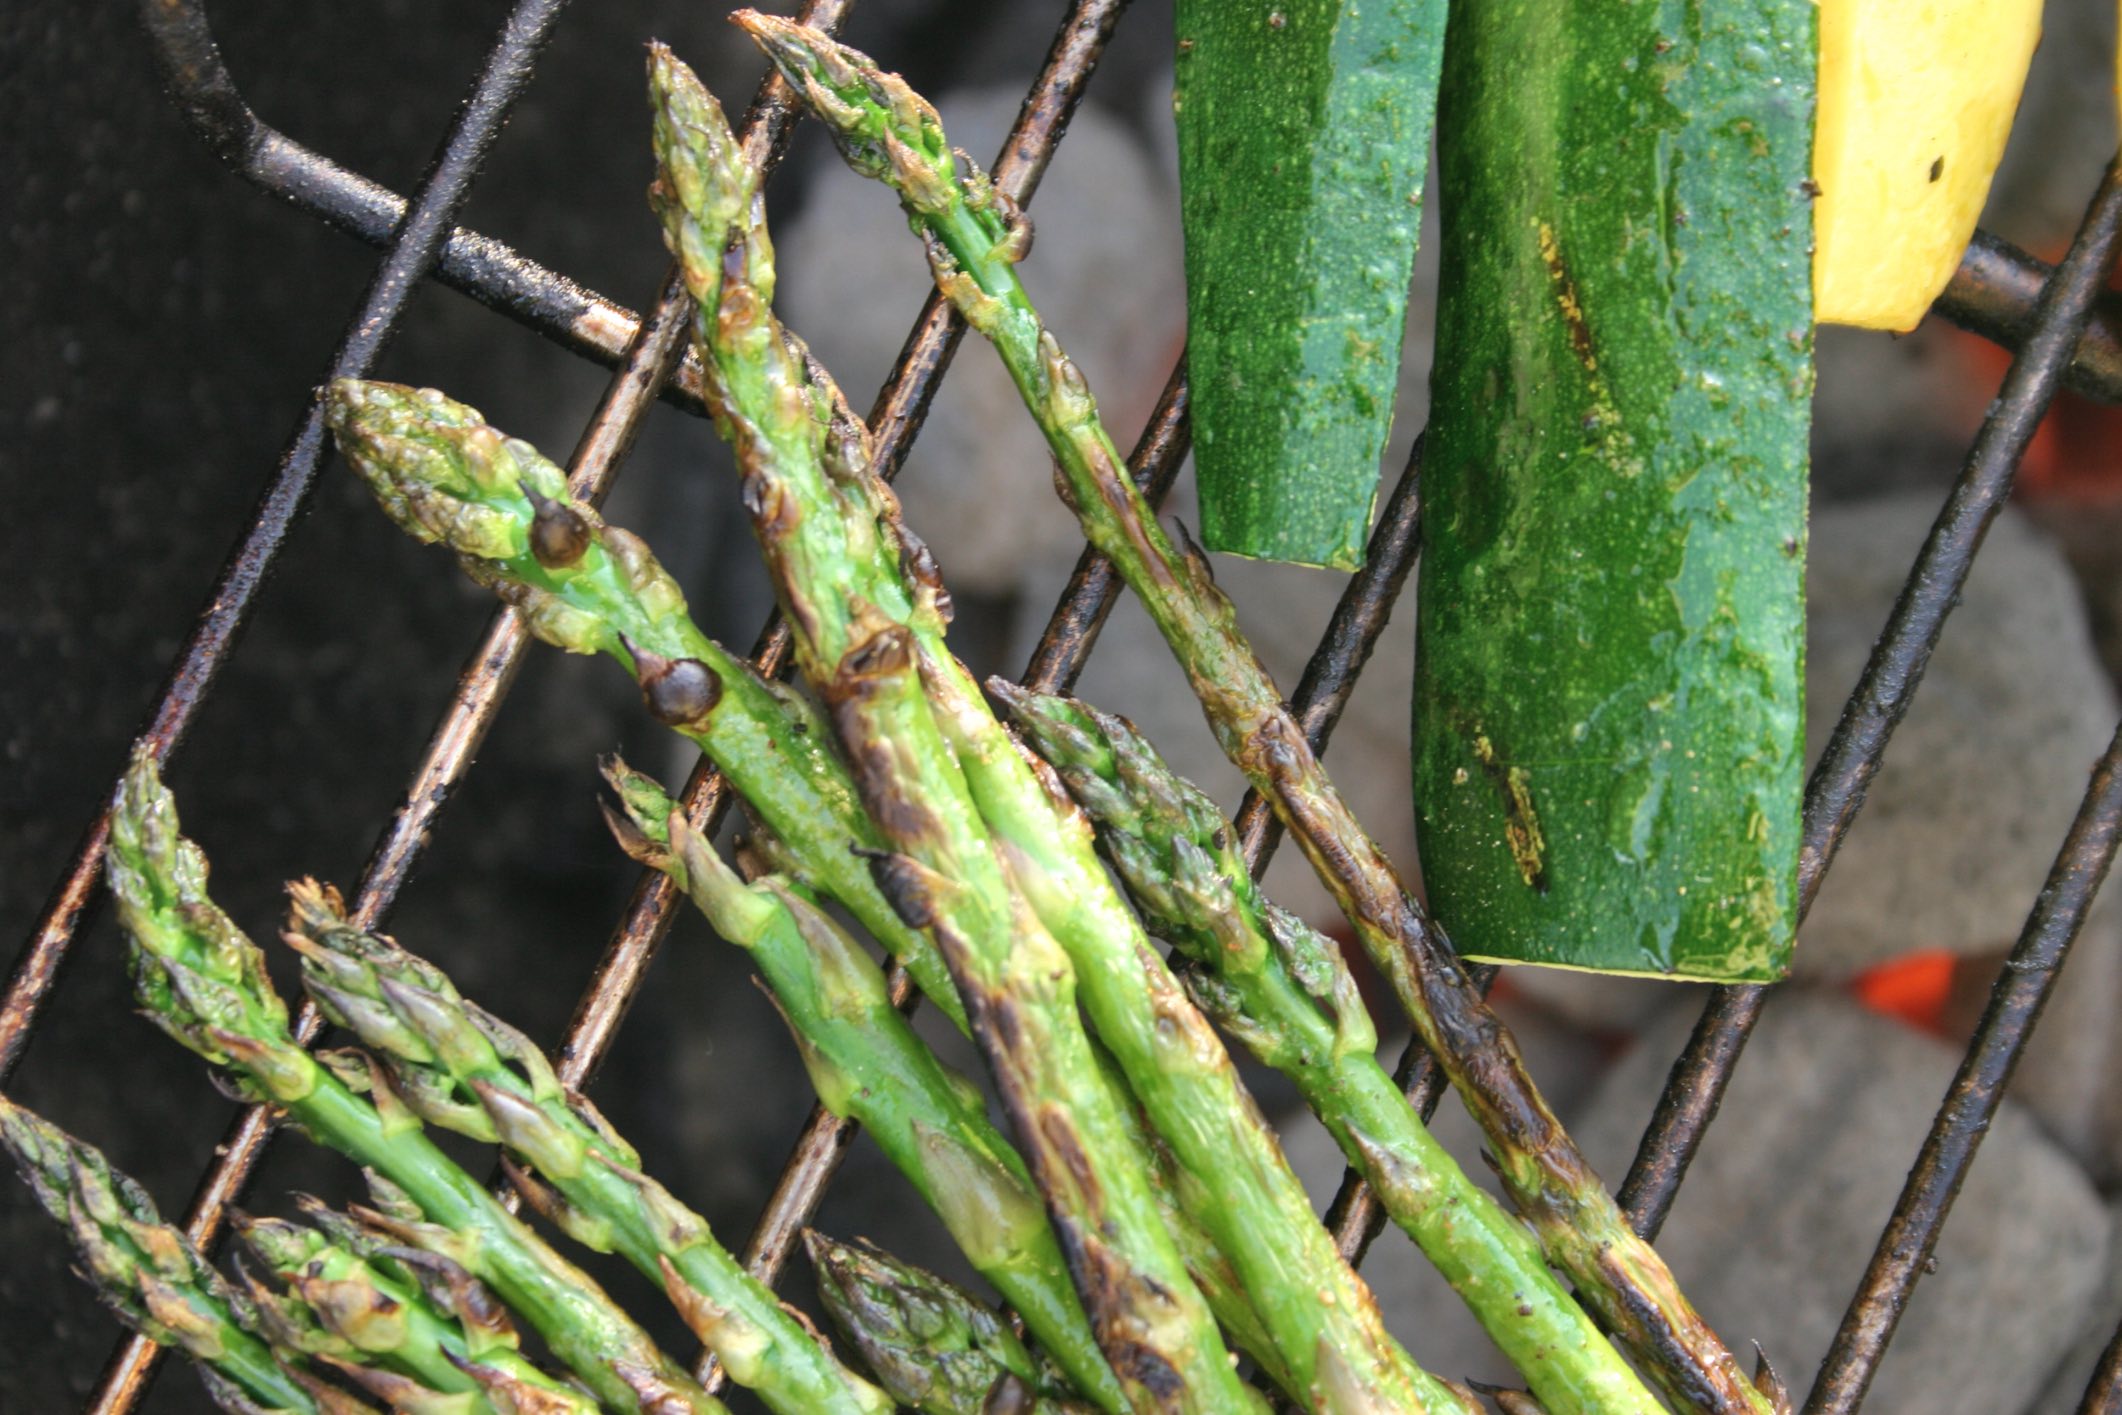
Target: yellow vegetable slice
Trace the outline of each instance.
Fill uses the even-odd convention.
[[[1813,171],[1816,184],[1814,280],[1816,321],[1902,331],[1913,329],[1950,278],[1971,237],[2006,142],[2040,32],[2041,0],[1821,0],[1819,7],[1819,90]]]

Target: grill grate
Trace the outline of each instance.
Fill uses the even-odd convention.
[[[340,342],[327,378],[366,373],[420,281],[431,276],[616,372],[569,464],[575,492],[595,502],[607,494],[656,398],[701,413],[698,373],[685,354],[687,302],[673,272],[645,318],[477,233],[454,227],[456,215],[567,0],[518,0],[430,168],[410,200],[351,173],[259,120],[222,64],[200,0],[142,0],[143,19],[176,103],[216,154],[255,185],[386,253]],[[2122,222],[2122,169],[2110,168],[2068,256],[2057,269],[1981,234],[1937,307],[1941,315],[2018,353],[1808,788],[1800,895],[1809,904],[1862,800],[2041,417],[2063,386],[2122,403],[2122,306],[2098,301]],[[2122,835],[2122,728],[2116,733],[1974,1035],[1805,1406],[1821,1414],[1858,1408]],[[312,402],[167,678],[142,735],[163,758],[176,749],[214,683],[315,480],[323,447],[321,409]],[[365,925],[385,916],[512,686],[526,639],[514,610],[494,615],[362,875],[354,909]],[[1761,1011],[1766,988],[1716,988],[1657,1105],[1620,1197],[1645,1234],[1660,1228]],[[1352,579],[1291,701],[1315,747],[1328,738],[1415,559],[1420,516],[1420,440],[1374,531],[1366,570]],[[1127,1],[1074,0],[992,171],[998,189],[1028,203]],[[671,921],[676,889],[650,870],[637,883],[568,1026],[555,1061],[569,1085],[586,1085],[604,1056]],[[0,1085],[14,1072],[99,878],[106,821],[92,821],[0,996]],[[870,413],[881,471],[896,475],[965,329],[932,293]],[[845,1154],[851,1127],[815,1108],[757,1223],[743,1260],[772,1283]],[[1022,679],[1043,689],[1067,689],[1080,673],[1119,586],[1110,564],[1086,548]],[[187,1226],[210,1244],[271,1136],[263,1110],[241,1113],[193,1198]],[[1129,462],[1154,503],[1167,493],[1189,448],[1182,360]],[[116,1351],[88,1408],[105,1415],[133,1409],[157,1369],[158,1348],[135,1337]],[[784,84],[769,78],[741,126],[748,153],[771,166],[785,149],[793,117]],[[1327,1216],[1345,1253],[1358,1262],[1384,1217],[1352,1173]],[[683,792],[688,813],[711,829],[731,804],[727,785],[703,763]],[[1249,797],[1237,818],[1249,860],[1262,869],[1281,836],[1263,802]],[[2083,1412],[2122,1412],[2122,1331],[2087,1389]],[[1443,1090],[1438,1071],[1412,1042],[1398,1076],[1427,1116]],[[770,619],[753,652],[765,672],[786,671],[789,635]],[[853,0],[807,0],[806,21],[836,28]],[[313,1039],[319,1018],[305,1005],[298,1034]],[[904,974],[894,974],[895,996],[912,1005]]]

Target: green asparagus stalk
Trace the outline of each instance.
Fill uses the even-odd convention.
[[[123,1324],[159,1343],[190,1354],[221,1407],[309,1415],[361,1412],[370,1407],[316,1380],[298,1359],[283,1361],[257,1333],[257,1314],[207,1262],[181,1230],[163,1221],[147,1191],[111,1165],[98,1150],[0,1095],[0,1139],[42,1207],[70,1233],[83,1266],[78,1270]]]
[[[288,1029],[286,1008],[267,977],[263,954],[207,895],[207,862],[201,849],[180,834],[175,806],[145,748],[137,751],[112,808],[106,872],[129,943],[136,995],[148,1017],[181,1044],[224,1070],[244,1097],[280,1107],[308,1135],[378,1174],[407,1195],[430,1224],[457,1236],[457,1260],[494,1290],[608,1409],[654,1415],[724,1411],[583,1272],[547,1247],[483,1186],[426,1138],[417,1116],[359,1054],[315,1057],[296,1043]]]
[[[422,1251],[393,1246],[377,1233],[305,1196],[300,1201],[311,1226],[238,1214],[235,1221],[242,1242],[270,1279],[245,1271],[246,1284],[264,1330],[277,1346],[325,1362],[388,1404],[411,1415],[596,1415],[596,1402],[547,1375],[519,1354],[516,1330],[498,1300],[458,1264]]]
[[[696,1334],[736,1380],[784,1415],[873,1415],[891,1408],[884,1394],[839,1364],[806,1325],[715,1240],[706,1222],[640,1169],[639,1156],[583,1097],[566,1091],[539,1048],[521,1033],[461,998],[443,972],[383,937],[351,925],[336,894],[307,880],[292,887],[288,944],[301,954],[305,987],[330,1019],[350,1029],[381,1059],[407,1106],[424,1121],[502,1146],[522,1166],[518,1187],[543,1214],[586,1247],[623,1256],[667,1293]]]
[[[1070,960],[1013,888],[921,690],[906,604],[879,606],[865,594],[873,549],[856,543],[875,524],[847,511],[823,467],[828,407],[812,396],[808,369],[770,312],[774,273],[755,181],[712,98],[666,51],[650,57],[660,175],[651,195],[699,310],[695,328],[708,403],[737,453],[748,511],[795,639],[797,663],[826,704],[862,798],[892,851],[871,856],[879,884],[906,922],[935,938],[1053,1220],[1101,1347],[1138,1409],[1229,1410],[1245,1400],[1212,1319],[1158,1216],[1143,1155],[1131,1147],[1124,1103],[1101,1074],[1075,1006],[1077,982]]]
[[[326,390],[327,417],[342,451],[395,522],[414,538],[456,550],[467,574],[519,609],[531,634],[568,652],[610,655],[635,675],[651,714],[696,742],[770,827],[806,860],[814,882],[844,904],[908,969],[924,993],[963,1030],[965,1017],[932,943],[902,922],[875,889],[864,862],[846,848],[883,846],[812,707],[703,634],[688,614],[683,593],[638,537],[605,523],[591,506],[569,498],[564,472],[531,447],[487,425],[478,411],[431,391],[343,379]]]
[[[988,685],[1097,824],[1101,846],[1148,926],[1187,959],[1186,985],[1207,1012],[1260,1059],[1292,1079],[1351,1161],[1373,1184],[1388,1212],[1434,1262],[1552,1415],[1650,1414],[1662,1408],[1548,1269],[1533,1236],[1468,1177],[1425,1128],[1375,1054],[1377,1036],[1337,946],[1262,897],[1236,844],[1236,830],[1204,793],[1176,776],[1126,721],[1070,700],[993,681]]]
[[[655,201],[700,313],[694,330],[711,402],[737,450],[757,533],[795,633],[799,663],[832,707],[872,812],[908,857],[963,886],[991,867],[988,828],[1003,845],[1011,879],[1074,965],[1084,1004],[1150,1117],[1209,1199],[1199,1216],[1235,1266],[1276,1350],[1307,1403],[1444,1407],[1457,1397],[1417,1367],[1387,1334],[1367,1288],[1338,1255],[1216,1038],[1142,934],[1096,861],[1086,828],[1071,828],[942,641],[941,591],[931,563],[899,522],[895,500],[870,471],[864,437],[832,385],[770,313],[774,269],[753,182],[707,93],[665,53],[652,60],[660,170]],[[906,783],[925,770],[925,804],[956,794],[972,811],[936,810],[932,830],[906,829]],[[977,886],[952,903],[966,928],[1001,928],[1012,907],[999,880],[991,902],[972,905]],[[961,771],[925,767],[954,758]]]
[[[803,1240],[817,1277],[820,1298],[833,1322],[899,1404],[933,1415],[1082,1415],[1092,1408],[1078,1401],[1059,1372],[1031,1352],[1001,1317],[955,1285],[867,1244],[843,1244],[807,1229]]]
[[[608,757],[603,768],[618,804],[606,814],[628,855],[672,877],[728,941],[748,951],[789,1027],[818,1095],[833,1114],[860,1122],[944,1222],[960,1248],[1068,1374],[1070,1381],[1113,1415],[1127,1408],[1127,1398],[1100,1352],[1072,1285],[1065,1261],[1022,1160],[989,1120],[977,1089],[941,1064],[892,1003],[882,969],[789,879],[770,875],[747,884],[721,859],[656,782]]]
[[[762,680],[745,664],[712,645],[689,620],[675,586],[638,539],[603,523],[587,505],[563,503],[536,488],[564,487],[563,475],[533,449],[484,424],[476,411],[433,392],[350,380],[328,390],[328,407],[341,447],[400,526],[421,541],[441,540],[458,552],[468,574],[523,610],[532,632],[565,650],[592,653],[652,635],[672,653],[712,652],[715,668],[703,659],[657,656],[639,673],[651,710],[696,742],[743,792],[780,854],[799,867],[805,883],[838,900],[907,967],[918,987],[965,1031],[966,1023],[952,983],[929,936],[904,924],[846,844],[872,849],[882,843],[839,759],[810,749],[824,739],[823,725],[805,702]],[[1205,1233],[1170,1202],[1172,1189],[1193,1190],[1168,1164],[1156,1196],[1168,1227],[1222,1327],[1286,1388],[1289,1382],[1228,1263]],[[1129,1107],[1125,1117],[1137,1149],[1143,1148],[1139,1116]],[[542,562],[521,547],[545,545]],[[631,667],[636,657],[622,651],[611,655]],[[571,560],[578,533],[588,541]],[[608,542],[613,561],[597,558]],[[1111,1069],[1100,1051],[1099,1071]]]
[[[1692,1409],[1767,1412],[1768,1407],[1724,1344],[1688,1303],[1663,1260],[1639,1237],[1534,1087],[1513,1042],[1441,934],[1408,895],[1386,857],[1348,810],[1271,680],[1237,629],[1234,612],[1197,551],[1176,549],[1125,472],[1082,375],[1043,324],[1013,269],[1028,240],[1022,220],[976,170],[961,171],[932,108],[898,78],[815,30],[751,11],[737,16],[829,129],[853,169],[893,185],[926,250],[939,289],[998,353],[1056,456],[1063,493],[1092,543],[1111,559],[1142,602],[1188,676],[1225,751],[1269,801],[1337,900],[1421,1035],[1484,1130],[1510,1198],[1536,1229],[1548,1258],[1574,1279],[1601,1319],[1672,1399]]]

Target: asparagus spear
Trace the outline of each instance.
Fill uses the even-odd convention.
[[[81,1274],[121,1322],[155,1341],[191,1354],[216,1401],[226,1409],[248,1409],[302,1415],[350,1415],[369,1406],[316,1380],[297,1358],[283,1361],[256,1332],[256,1313],[209,1264],[180,1229],[163,1222],[149,1194],[93,1147],[0,1095],[0,1138],[43,1209],[70,1232],[82,1262]]]
[[[352,926],[336,893],[308,880],[290,887],[293,910],[285,941],[302,955],[304,985],[327,1016],[352,1031],[382,1059],[407,1106],[424,1121],[498,1144],[525,1166],[517,1185],[531,1202],[572,1237],[598,1251],[619,1253],[666,1292],[694,1331],[736,1380],[784,1415],[871,1415],[891,1408],[884,1394],[839,1364],[803,1321],[715,1240],[705,1221],[640,1169],[639,1156],[583,1097],[566,1091],[535,1043],[461,997],[443,972],[383,937]]]
[[[530,447],[485,425],[476,411],[432,391],[347,380],[327,391],[329,414],[342,447],[388,514],[418,540],[441,540],[458,552],[468,574],[521,608],[533,633],[570,652],[607,652],[636,671],[652,710],[701,746],[741,789],[781,855],[800,865],[804,881],[843,904],[903,963],[925,994],[965,1031],[964,1012],[931,939],[903,923],[846,843],[873,849],[880,840],[838,758],[810,750],[824,735],[813,710],[707,640],[686,615],[677,589],[640,540],[602,522],[587,505],[563,503],[537,488],[562,485],[561,474]],[[1182,1189],[1199,1211],[1199,1189],[1167,1162],[1155,1195],[1164,1220],[1218,1321],[1287,1390],[1288,1379],[1224,1256],[1171,1198]],[[640,657],[644,637],[674,653],[708,653],[714,658]],[[1124,1115],[1135,1149],[1145,1149],[1139,1115],[1130,1107]],[[1102,1052],[1095,1053],[1101,1075],[1111,1069]]]
[[[595,1415],[596,1402],[542,1372],[517,1352],[518,1339],[504,1307],[468,1272],[450,1260],[390,1244],[387,1238],[305,1196],[299,1201],[311,1226],[238,1214],[234,1218],[245,1247],[272,1280],[245,1271],[246,1284],[265,1331],[277,1346],[327,1363],[380,1399],[413,1415]]]
[[[943,1278],[903,1262],[869,1244],[843,1244],[807,1229],[803,1239],[818,1279],[820,1297],[833,1321],[897,1402],[932,1415],[1085,1415],[1091,1407],[1078,1401],[1055,1369],[1033,1354],[997,1314]]]
[[[1068,1373],[1070,1380],[1111,1413],[1126,1409],[1126,1396],[1103,1358],[1071,1285],[1066,1263],[1021,1158],[989,1121],[977,1089],[940,1063],[891,1002],[882,970],[793,881],[773,875],[745,884],[694,829],[661,786],[611,758],[603,767],[619,806],[606,814],[630,856],[671,876],[727,940],[748,951],[789,1026],[818,1094],[833,1114],[858,1120],[940,1216],[960,1248]]]
[[[1064,697],[1036,694],[995,680],[988,685],[1098,825],[1100,843],[1148,926],[1189,960],[1186,984],[1205,1010],[1263,1061],[1293,1079],[1348,1157],[1370,1179],[1389,1212],[1440,1269],[1552,1415],[1654,1412],[1662,1409],[1549,1271],[1531,1234],[1467,1177],[1420,1121],[1375,1055],[1376,1034],[1336,945],[1262,897],[1236,845],[1237,831],[1204,794],[1174,774],[1129,723]]]
[[[774,831],[806,860],[816,883],[840,900],[907,968],[921,988],[962,1030],[965,1016],[931,942],[897,918],[847,844],[882,847],[813,709],[702,633],[687,612],[683,593],[638,537],[605,523],[592,507],[569,498],[564,473],[534,449],[486,424],[478,411],[432,391],[342,379],[326,390],[327,418],[345,455],[395,522],[415,538],[455,549],[467,574],[519,609],[532,634],[571,653],[608,654],[634,673],[651,714],[696,742]]]
[[[180,834],[175,806],[145,748],[138,750],[113,804],[105,869],[129,943],[136,995],[148,1017],[178,1042],[224,1070],[243,1097],[278,1106],[313,1139],[345,1154],[405,1192],[429,1222],[459,1235],[459,1261],[496,1291],[606,1407],[646,1415],[719,1414],[725,1407],[704,1393],[587,1275],[546,1246],[486,1189],[425,1137],[419,1119],[359,1054],[312,1057],[289,1034],[285,1004],[270,985],[262,953],[210,899],[204,852]]]
[[[1339,1257],[1220,1045],[1098,869],[1087,831],[1063,817],[942,642],[944,618],[934,567],[898,522],[896,502],[869,470],[864,437],[832,385],[770,313],[774,268],[753,181],[707,92],[665,52],[651,59],[661,172],[654,199],[699,310],[694,335],[717,420],[736,446],[756,530],[796,637],[798,662],[829,703],[873,814],[916,868],[898,868],[899,883],[918,892],[917,909],[955,914],[937,932],[949,962],[958,949],[992,950],[1015,911],[1051,929],[1079,977],[1082,1000],[1139,1099],[1209,1200],[1199,1214],[1235,1266],[1298,1395],[1321,1406],[1449,1406],[1457,1397],[1417,1367],[1386,1333],[1367,1288]],[[996,871],[988,829],[1003,843],[1011,880]],[[962,887],[946,895],[932,886],[937,875]],[[959,982],[977,1022],[984,1005]],[[1017,911],[1010,883],[1033,908]]]
[[[898,78],[813,29],[748,11],[736,15],[827,126],[853,169],[893,185],[924,244],[939,288],[996,349],[1057,458],[1063,494],[1095,546],[1113,559],[1182,664],[1221,743],[1296,838],[1486,1134],[1510,1197],[1539,1233],[1544,1252],[1574,1280],[1605,1324],[1673,1400],[1694,1409],[1767,1412],[1769,1408],[1730,1352],[1684,1297],[1662,1259],[1635,1232],[1528,1078],[1516,1048],[1442,935],[1408,895],[1389,862],[1347,808],[1239,630],[1200,553],[1174,547],[1124,470],[1082,375],[1045,327],[1012,268],[1027,239],[1021,222],[975,169],[961,173],[932,108]]]

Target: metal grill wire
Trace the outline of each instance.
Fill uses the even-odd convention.
[[[566,0],[523,0],[514,8],[427,174],[409,201],[352,174],[259,121],[221,64],[199,0],[143,0],[143,17],[176,100],[206,141],[244,177],[387,253],[333,357],[329,377],[364,373],[400,318],[409,292],[429,274],[617,372],[570,461],[577,494],[602,499],[656,397],[699,412],[697,371],[684,356],[686,301],[668,276],[644,319],[453,220]],[[2122,182],[2111,168],[2068,255],[2057,271],[1987,235],[1977,238],[1938,311],[2019,353],[1808,789],[1801,888],[1808,903],[1857,810],[2040,418],[2063,385],[2122,402],[2122,309],[2095,307],[2122,223]],[[1805,1406],[1810,1413],[1856,1410],[2122,835],[2122,729],[2117,731],[1990,1001]],[[142,736],[167,758],[208,693],[315,478],[323,445],[316,405],[306,408],[266,491],[159,695]],[[515,614],[496,612],[363,874],[355,909],[366,923],[382,919],[512,685],[525,640]],[[1661,1225],[1761,1008],[1765,988],[1718,989],[1672,1075],[1621,1194],[1634,1222],[1649,1235]],[[1420,516],[1418,443],[1373,535],[1367,569],[1352,579],[1291,701],[1315,745],[1329,736],[1414,561]],[[1027,202],[1125,6],[1125,0],[1072,3],[993,172],[999,187]],[[570,1021],[556,1061],[572,1085],[592,1078],[670,922],[675,891],[644,872]],[[93,820],[0,997],[0,1084],[14,1071],[100,874],[105,821]],[[886,475],[896,475],[964,329],[931,295],[870,414]],[[744,1261],[771,1283],[845,1152],[849,1128],[819,1109],[804,1130],[753,1233]],[[1118,588],[1111,566],[1087,548],[1023,676],[1028,684],[1066,689],[1079,673]],[[269,1139],[262,1113],[240,1114],[187,1219],[194,1236],[210,1242]],[[1136,479],[1160,501],[1188,451],[1183,361],[1129,462]],[[157,1348],[133,1339],[116,1352],[89,1407],[102,1413],[131,1410],[156,1370]],[[792,117],[778,82],[764,84],[742,126],[749,153],[769,165],[780,157]],[[1328,1213],[1344,1252],[1358,1262],[1383,1217],[1353,1174]],[[2086,1391],[2082,1412],[2122,1412],[2122,1331]],[[1280,836],[1263,802],[1249,797],[1238,816],[1247,856],[1262,868]],[[1398,1073],[1426,1115],[1442,1092],[1437,1069],[1412,1045]],[[684,791],[695,820],[717,820],[730,802],[719,776],[702,769]],[[787,634],[770,620],[754,651],[768,672],[786,668]],[[853,0],[811,0],[801,11],[810,22],[836,26]],[[302,1036],[317,1031],[315,1012],[304,1009]]]

